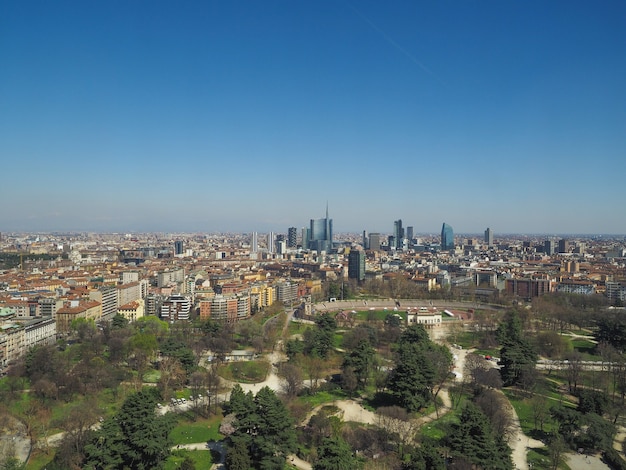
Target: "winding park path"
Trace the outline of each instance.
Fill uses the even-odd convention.
[[[516,412],[507,399],[512,420],[512,425],[509,440],[515,470],[531,470],[528,464],[527,455],[529,449],[544,447],[544,443],[526,436],[523,432]],[[347,422],[355,422],[373,425],[377,424],[378,418],[375,413],[364,408],[358,400],[337,400],[331,403],[320,405],[306,415],[305,422],[324,406],[335,405],[342,413],[342,419]],[[239,384],[245,392],[255,393],[266,386],[275,391],[281,391],[283,387],[283,379],[278,376],[275,365],[287,360],[279,341],[273,351],[266,356],[271,365],[268,375],[263,382],[252,384]],[[343,309],[376,308],[386,308],[392,311],[396,304],[392,299],[367,302],[329,302],[315,306],[318,312]],[[598,457],[575,454],[568,454],[566,459],[571,469],[587,468],[593,470],[604,470],[609,468]],[[448,389],[449,383],[439,393],[442,405],[437,411],[415,419],[418,426],[427,425],[448,413],[453,407]],[[25,462],[30,452],[31,444],[24,432],[14,438],[18,442],[8,442],[6,436],[0,436],[0,444],[13,445],[18,458]],[[455,381],[462,381],[466,355],[473,351],[454,348],[452,352],[454,356]],[[408,306],[434,305],[443,308],[473,308],[479,306],[465,303],[453,304],[437,301],[403,301],[402,309]],[[203,442],[186,444],[175,447],[191,450],[219,450],[223,461],[224,451],[221,443],[212,443]],[[292,455],[287,458],[290,464],[301,470],[311,470],[313,465]],[[623,442],[626,437],[626,430],[620,427],[620,431],[616,437],[614,447],[621,452]],[[47,442],[37,442],[38,446],[57,446],[62,434],[47,437]],[[446,335],[445,328],[432,335],[433,340],[445,343]],[[185,409],[186,405],[174,407],[164,405],[159,411],[163,413],[170,411],[176,412]],[[293,316],[293,311],[289,311],[285,321],[283,334]],[[229,400],[230,391],[216,397],[220,402]],[[223,467],[223,462],[218,462],[211,467],[215,470]],[[224,381],[230,389],[234,383]],[[218,447],[211,449],[211,444]]]

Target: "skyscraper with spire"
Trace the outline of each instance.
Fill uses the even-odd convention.
[[[307,247],[312,250],[329,252],[333,249],[332,220],[328,216],[328,203],[326,209],[326,217],[321,219],[311,219],[310,224],[309,237]]]

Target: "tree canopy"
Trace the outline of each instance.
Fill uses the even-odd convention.
[[[236,385],[232,390],[228,410],[235,415],[234,431],[227,439],[228,450],[226,460],[234,466],[228,468],[242,468],[250,462],[247,468],[264,469],[282,469],[284,465],[287,455],[295,450],[296,436],[293,420],[285,406],[270,388],[264,386],[254,397],[251,392],[245,394],[240,386]]]
[[[115,468],[127,468],[133,470],[145,470],[162,468],[163,463],[170,453],[171,443],[169,435],[174,423],[170,415],[156,415],[155,410],[157,402],[156,389],[145,389],[137,393],[131,395],[126,399],[118,413],[104,421],[101,427],[96,433],[90,444],[85,446],[86,462],[84,468],[96,470]]]
[[[431,341],[423,325],[412,325],[404,331],[400,337],[396,354],[396,365],[389,378],[388,385],[389,390],[399,404],[411,412],[417,411],[428,404],[433,396],[433,389],[440,381],[443,373],[444,378],[449,374],[452,358],[450,352],[445,346],[437,345]]]

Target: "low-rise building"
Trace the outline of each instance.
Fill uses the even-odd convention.
[[[124,316],[130,323],[134,322],[138,319],[143,317],[145,313],[145,305],[143,299],[139,299],[128,303],[118,308],[118,314]]]
[[[102,305],[96,301],[72,301],[57,311],[56,317],[58,334],[67,334],[70,330],[71,322],[79,318],[84,318],[88,320],[99,321],[102,317]]]
[[[427,329],[439,327],[442,325],[442,314],[435,309],[430,309],[426,307],[421,307],[417,308],[411,308],[407,309],[407,325],[410,326],[416,324],[421,324]]]

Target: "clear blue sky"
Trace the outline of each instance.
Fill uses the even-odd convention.
[[[438,232],[444,220],[458,232],[481,232],[488,226],[498,233],[626,233],[626,1],[466,1],[449,1],[153,1],[47,1],[11,0],[0,2],[0,231],[92,230],[97,231],[286,231],[288,226],[304,227],[311,218],[323,218],[327,201],[336,231],[391,231],[398,217],[419,232]]]

